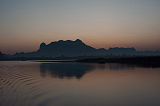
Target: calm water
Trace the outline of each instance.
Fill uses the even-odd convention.
[[[73,63],[51,63],[29,62],[0,62],[0,106],[37,106],[35,105],[42,106],[160,106],[160,68],[146,68],[134,66],[115,64],[95,64]]]

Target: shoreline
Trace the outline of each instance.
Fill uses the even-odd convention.
[[[25,61],[40,62],[70,62],[85,63],[96,63],[100,64],[111,63],[116,63],[123,64],[136,65],[148,67],[160,67],[160,56],[135,56],[133,57],[113,57],[109,58],[101,57],[97,58],[99,57],[80,58],[76,59],[77,58],[73,59],[51,59],[53,58],[45,59],[40,58],[36,59],[37,58],[31,59],[32,58],[26,59],[28,58],[11,59],[5,60],[7,59],[1,60],[0,61]]]

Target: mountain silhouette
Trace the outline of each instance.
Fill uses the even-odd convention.
[[[120,47],[122,48],[118,47],[113,47],[115,48],[109,48],[108,50],[108,54],[117,55],[132,55],[137,53],[136,49],[134,48],[126,48]]]
[[[74,41],[68,40],[64,41],[62,40],[56,41],[58,42],[53,42],[47,45],[44,43],[43,42],[40,46],[40,48],[37,52],[38,55],[43,56],[57,56],[55,57],[60,56],[86,56],[94,54],[93,55],[96,53],[99,53],[97,52],[99,51],[94,48],[87,45],[80,40],[78,39]]]
[[[32,57],[32,56],[35,57],[69,57],[86,56],[97,56],[106,55],[107,52],[108,51],[103,48],[99,49],[94,48],[85,44],[84,42],[79,39],[78,39],[74,41],[70,40],[66,40],[66,41],[61,40],[53,42],[52,42],[49,44],[48,45],[43,42],[42,44],[41,42],[39,49],[37,51],[29,53],[17,53],[16,55],[18,56],[29,57],[27,56]]]
[[[1,60],[5,59],[6,55],[7,54],[3,54],[0,50],[0,60]]]
[[[160,51],[138,51],[134,48],[126,48],[120,47],[110,48],[107,50],[103,48],[97,49],[86,44],[82,41],[82,40],[78,39],[74,41],[70,40],[61,40],[49,43],[50,44],[41,43],[39,49],[33,52],[24,53],[24,52],[13,54],[15,55],[8,55],[1,53],[0,54],[0,60],[25,60],[50,59],[68,59],[81,58],[85,58],[92,57],[90,58],[101,57],[110,57],[108,58],[117,57],[136,56],[160,56]]]

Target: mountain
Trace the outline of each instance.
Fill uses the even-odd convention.
[[[40,47],[37,51],[29,53],[17,53],[16,56],[25,57],[69,57],[86,56],[101,56],[106,54],[107,52],[107,50],[103,49],[104,48],[98,49],[94,48],[85,44],[84,42],[79,39],[78,39],[74,41],[70,40],[66,40],[66,41],[61,40],[53,42],[51,42],[51,43],[47,45],[48,44],[42,43],[41,42]]]
[[[1,59],[4,55],[0,50],[0,57]]]
[[[80,56],[88,56],[101,55],[106,53],[106,50],[96,49],[92,47],[87,45],[83,42],[80,40],[78,39],[74,41],[68,40],[65,41],[61,40],[54,42],[49,43],[51,44],[46,45],[45,43],[41,43],[40,47],[38,51],[36,53],[41,56],[54,56],[52,57],[67,56],[71,57]]]
[[[109,48],[109,51],[112,52],[120,52],[118,53],[123,52],[121,53],[130,52],[136,52],[136,49],[134,48],[122,48],[116,47],[114,48]]]
[[[46,59],[44,60],[51,59],[66,59],[89,58],[109,58],[120,57],[124,57],[147,56],[160,56],[160,51],[138,51],[134,48],[124,48],[120,47],[110,48],[107,50],[103,48],[97,49],[87,45],[82,41],[79,39],[78,39],[74,41],[70,40],[61,40],[49,43],[50,44],[41,43],[39,49],[33,52],[24,53],[24,52],[13,54],[15,55],[4,54],[0,52],[0,60],[38,60],[36,59],[41,60]]]
[[[108,50],[108,54],[117,55],[132,55],[137,53],[135,52],[137,52],[135,48],[124,48],[120,47],[122,48],[118,47],[113,47],[115,48],[109,48]]]
[[[0,56],[3,55],[1,51],[0,52]]]
[[[9,57],[19,59],[51,59],[58,58],[62,59],[76,57],[106,57],[123,56],[159,56],[160,54],[160,52],[158,51],[136,51],[136,49],[134,48],[121,48],[117,47],[113,48],[110,48],[107,50],[103,48],[97,49],[87,45],[82,41],[79,39],[78,39],[74,41],[70,40],[61,40],[49,43],[50,44],[41,43],[39,49],[36,51],[28,53],[20,52],[22,53],[17,53],[14,55]]]

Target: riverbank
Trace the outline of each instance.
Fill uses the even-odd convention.
[[[76,62],[89,63],[98,63],[102,64],[109,63],[115,63],[126,64],[137,65],[147,67],[160,67],[160,56],[140,56],[142,57],[138,56],[140,57],[124,57],[108,58],[92,58],[82,59],[76,60]]]

